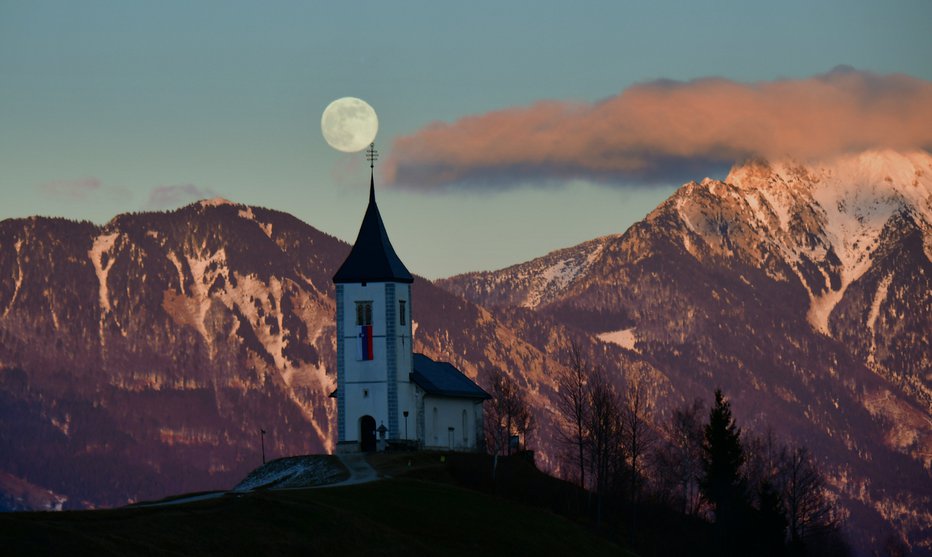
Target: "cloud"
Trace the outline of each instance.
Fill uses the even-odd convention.
[[[932,149],[932,82],[900,74],[881,75],[841,66],[827,73],[805,79],[742,83],[719,78],[706,78],[685,82],[663,80],[636,85],[597,103],[549,101],[467,117],[452,123],[434,123],[410,135],[396,139],[384,168],[386,180],[398,187],[427,190],[463,187],[503,188],[532,182],[549,183],[575,178],[611,183],[668,181],[699,178],[719,173],[736,161],[751,157],[812,159],[871,148]]]
[[[68,201],[83,201],[101,189],[101,182],[98,178],[89,177],[80,179],[57,181],[40,185],[38,188],[44,195]]]
[[[191,184],[184,185],[160,186],[155,188],[151,191],[147,202],[144,208],[152,210],[172,209],[188,203],[202,199],[217,197],[217,193],[209,188],[201,188]]]
[[[45,196],[60,201],[71,203],[95,203],[106,202],[127,203],[133,198],[133,192],[124,186],[105,186],[99,178],[90,177],[81,179],[56,181],[40,185],[36,188]]]

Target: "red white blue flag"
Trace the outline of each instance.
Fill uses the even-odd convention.
[[[357,343],[357,360],[373,360],[373,344],[372,325],[361,325],[359,328]]]

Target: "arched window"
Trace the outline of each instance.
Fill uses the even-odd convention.
[[[463,442],[464,446],[469,446],[469,435],[468,418],[468,414],[466,408],[462,412],[462,428]]]

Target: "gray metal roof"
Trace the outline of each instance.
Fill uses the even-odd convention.
[[[375,200],[374,187],[374,178],[371,177],[369,203],[356,240],[348,256],[332,279],[334,283],[390,282],[413,283],[413,277],[398,257],[389,240]]]
[[[411,380],[429,395],[469,398],[485,400],[492,397],[451,364],[446,362],[437,362],[422,354],[416,353],[413,356],[413,364],[414,370],[411,376]]]

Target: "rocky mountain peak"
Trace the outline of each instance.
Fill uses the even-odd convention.
[[[810,197],[828,211],[831,202],[845,205],[837,210],[865,217],[875,214],[889,217],[889,211],[874,212],[871,206],[886,205],[895,209],[909,209],[928,223],[932,221],[932,154],[924,151],[900,152],[889,150],[872,150],[859,153],[846,154],[815,162],[803,162],[789,158],[770,162],[763,160],[752,160],[735,165],[724,181],[745,192],[759,192],[767,194],[789,194],[794,197]]]
[[[932,155],[922,151],[903,153],[885,150],[843,155],[817,162],[802,162],[791,159],[773,161],[753,160],[736,165],[723,182],[711,180],[686,185],[655,213],[672,215],[687,229],[680,239],[687,251],[697,257],[711,255],[737,259],[763,270],[778,281],[799,281],[810,297],[808,320],[821,333],[830,334],[829,318],[851,284],[857,281],[874,266],[876,253],[884,253],[910,229],[915,229],[923,239],[923,250],[927,261],[932,261],[932,226]]]

